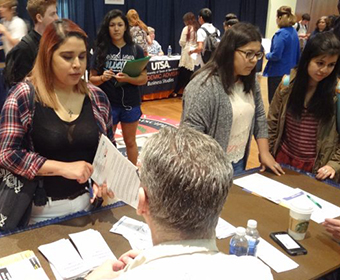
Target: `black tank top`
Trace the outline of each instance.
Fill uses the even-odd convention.
[[[83,160],[92,164],[98,144],[99,136],[99,130],[94,117],[89,97],[85,96],[83,106],[81,112],[78,118],[71,122],[67,122],[60,119],[53,109],[42,105],[36,101],[35,108],[35,113],[33,119],[32,139],[34,146],[36,152],[48,159],[66,162],[70,162]],[[72,197],[76,194],[81,193],[88,184],[80,184],[75,180],[70,180],[60,176],[43,176],[45,191],[46,189],[47,196],[61,199],[65,198]]]

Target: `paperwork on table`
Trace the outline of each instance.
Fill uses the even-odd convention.
[[[51,266],[51,268],[57,280],[62,279],[71,279],[84,276],[94,268],[100,265],[108,259],[116,259],[116,258],[99,232],[91,229],[78,233],[70,234],[70,237],[77,248],[77,249],[73,246],[70,240],[66,239],[62,239],[48,244],[42,245],[38,247],[39,251],[47,258]]]
[[[124,215],[118,222],[114,224],[110,231],[110,232],[122,235],[128,240],[132,249],[141,250],[153,247],[152,243],[151,232],[147,224],[143,222],[130,218]],[[216,236],[218,239],[227,238],[235,233],[235,227],[226,221],[219,217],[217,228],[216,226]]]
[[[257,247],[257,257],[258,257],[269,266],[278,273],[294,269],[298,267],[299,265],[280,251],[273,246],[261,237]]]
[[[340,207],[326,201],[314,195],[302,190],[298,188],[293,188],[283,184],[259,174],[256,173],[234,180],[234,184],[239,186],[253,193],[261,196],[269,200],[281,205],[289,208],[291,201],[300,201],[304,204],[307,203],[312,206],[314,210],[312,214],[311,219],[318,223],[324,222],[325,218],[334,218],[340,216]],[[313,201],[318,203],[321,207],[317,206]],[[310,198],[307,197],[308,194]]]
[[[110,231],[114,233],[123,235],[130,243],[132,249],[142,250],[147,249],[153,247],[152,242],[150,229],[146,223],[124,216],[119,221],[114,224]],[[292,269],[298,267],[298,264],[293,261],[288,257],[282,253],[273,246],[261,238],[259,243],[261,245],[258,250],[258,256],[278,273]],[[221,218],[219,218],[217,227],[216,228],[216,235],[218,239],[225,238],[235,234],[235,227],[228,222]]]
[[[0,259],[0,279],[21,280],[25,279],[26,280],[49,280],[40,263],[38,259],[35,255],[33,251],[28,250],[22,252],[11,255]]]
[[[93,163],[94,172],[91,177],[98,185],[100,185],[106,182],[108,189],[114,192],[115,196],[135,208],[137,208],[138,200],[138,191],[140,183],[137,167],[130,162],[127,158],[123,156],[107,137],[102,134]]]

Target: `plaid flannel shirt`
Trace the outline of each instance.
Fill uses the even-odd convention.
[[[30,89],[28,84],[23,82],[18,84],[11,92],[7,98],[1,113],[0,128],[0,167],[6,169],[11,172],[29,179],[33,179],[47,159],[34,152],[28,151],[24,145],[24,139],[28,136],[34,113],[30,111],[29,104]],[[94,117],[99,128],[99,137],[103,133],[115,144],[112,126],[112,121],[110,104],[104,92],[95,86],[88,84]]]

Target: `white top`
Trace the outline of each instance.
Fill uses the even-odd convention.
[[[227,157],[231,162],[236,163],[244,157],[245,151],[249,137],[250,130],[253,117],[255,113],[255,105],[253,95],[244,92],[244,88],[243,83],[239,82],[234,84],[233,92],[230,96],[231,103],[233,112],[232,124],[228,147],[227,148]]]
[[[20,18],[16,16],[14,16],[11,21],[6,21],[5,19],[2,23],[6,28],[9,32],[12,38],[15,39],[21,40],[21,38],[25,36],[27,33],[27,26],[25,22]],[[5,55],[13,48],[4,35],[0,38],[2,38]]]
[[[194,71],[195,64],[196,66],[197,64],[197,60],[193,58],[193,57],[189,55],[189,51],[192,50],[196,49],[197,45],[196,39],[196,35],[194,30],[191,26],[190,33],[190,37],[189,41],[186,40],[189,29],[189,27],[185,26],[182,31],[179,43],[182,48],[181,57],[179,64],[179,67],[184,67],[190,71]]]
[[[167,279],[185,280],[190,279],[200,280],[212,279],[216,280],[235,279],[269,280],[273,279],[270,269],[257,258],[249,256],[238,257],[224,254],[217,250],[215,238],[210,240],[191,240],[176,242],[169,242],[158,245],[143,252],[128,265],[118,279],[146,279],[150,280]]]
[[[298,28],[298,25],[300,25],[298,32],[297,30],[298,35],[306,35],[307,33],[307,28],[305,24],[304,26],[301,22],[301,21],[297,23],[294,25],[295,30],[296,29]]]
[[[213,24],[211,23],[205,23],[200,26],[203,27],[210,33],[214,33],[216,29],[217,29],[217,33],[219,37],[220,36],[220,32],[217,28],[215,28]],[[201,28],[199,28],[197,32],[197,42],[204,42],[207,36],[206,32]],[[199,62],[199,63],[202,67],[204,64],[203,60],[202,60],[201,56],[198,56]],[[203,43],[203,51],[205,47]]]

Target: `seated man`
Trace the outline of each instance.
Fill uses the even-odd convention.
[[[225,153],[217,142],[209,136],[190,128],[183,126],[178,129],[172,128],[166,128],[149,138],[143,148],[141,156],[141,186],[139,190],[139,202],[137,213],[142,215],[150,228],[154,247],[138,254],[133,251],[126,253],[117,261],[108,261],[85,278],[89,280],[98,279],[112,279],[117,277],[124,279],[229,279],[230,277],[240,279],[273,279],[269,268],[255,257],[246,256],[240,257],[226,255],[220,252],[216,245],[215,229],[232,181],[233,172]]]

